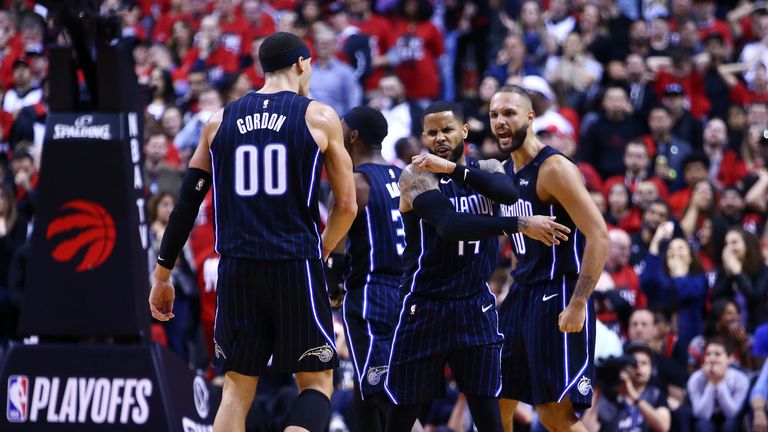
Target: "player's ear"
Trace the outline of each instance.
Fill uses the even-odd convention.
[[[355,142],[359,136],[358,130],[356,129],[352,129],[350,132],[350,143],[353,142]]]
[[[462,138],[466,140],[468,136],[469,127],[467,123],[464,123],[462,127]]]

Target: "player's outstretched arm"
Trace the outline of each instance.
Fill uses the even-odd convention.
[[[204,127],[197,147],[190,161],[188,169],[184,177],[177,201],[171,214],[163,236],[152,279],[152,287],[149,298],[150,311],[155,319],[166,321],[174,317],[173,313],[174,289],[170,282],[170,275],[180,252],[188,237],[198,213],[200,205],[204,199],[212,183],[211,170],[210,143],[215,135],[221,123],[222,117],[222,111],[218,111],[209,120]]]
[[[351,226],[357,213],[356,197],[351,158],[344,147],[342,127],[338,116],[333,109],[326,105],[312,101],[309,106],[306,115],[307,124],[316,143],[324,155],[325,166],[334,199],[333,205],[330,209],[325,229],[322,234],[323,248],[323,259],[327,258],[340,241],[346,234]]]
[[[508,204],[514,204],[519,197],[519,193],[511,178],[505,174],[502,164],[494,159],[479,161],[480,168],[469,167],[458,164],[431,154],[420,154],[412,158],[412,164],[430,172],[447,174],[457,181],[465,183],[478,191],[485,196],[499,203]]]
[[[553,198],[563,206],[578,228],[584,235],[586,240],[579,277],[572,297],[567,308],[561,313],[559,321],[560,330],[564,332],[579,332],[584,324],[587,303],[604,267],[607,255],[609,240],[606,226],[603,218],[584,186],[582,177],[577,167],[563,156],[554,156],[547,159],[542,165],[538,179],[537,190],[543,199]]]

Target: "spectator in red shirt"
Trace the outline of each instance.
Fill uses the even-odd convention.
[[[694,7],[698,22],[697,25],[700,37],[703,41],[709,34],[716,33],[723,36],[729,47],[733,48],[734,44],[728,23],[724,20],[717,18],[716,13],[716,4],[714,0],[699,0],[695,2]]]
[[[733,103],[746,106],[755,102],[768,102],[768,76],[765,65],[761,62],[759,62],[751,67],[747,64],[741,63],[720,65],[717,70],[720,76],[730,90],[730,98]],[[746,84],[737,78],[735,74],[739,72],[746,72],[744,77],[748,84]]]
[[[606,260],[605,269],[614,281],[615,289],[622,298],[626,301],[634,308],[643,308],[647,307],[647,299],[644,293],[640,289],[640,283],[639,278],[629,261],[631,253],[631,239],[628,233],[620,229],[613,229],[609,231],[610,244],[608,256]]]
[[[631,194],[628,188],[622,183],[613,183],[610,187],[606,189],[607,211],[604,215],[607,224],[627,231],[633,233],[640,229],[641,221],[641,217],[639,211],[631,207]]]
[[[682,177],[685,187],[671,195],[669,199],[669,203],[675,216],[682,217],[683,211],[690,201],[694,185],[702,181],[706,181],[708,177],[709,167],[709,162],[705,155],[700,153],[692,153],[685,158],[682,163]]]
[[[713,186],[706,179],[698,182],[693,186],[690,198],[680,220],[680,225],[687,239],[688,238],[693,238],[705,219],[713,217],[717,211],[716,198],[716,193]]]
[[[637,186],[642,182],[647,180],[656,184],[658,191],[662,196],[666,196],[666,186],[659,178],[650,176],[650,160],[648,146],[643,142],[639,140],[631,140],[626,145],[623,158],[626,170],[623,176],[614,176],[606,180],[603,184],[604,191],[607,191],[614,183],[621,183],[628,187],[630,192],[634,193]]]
[[[187,73],[193,70],[205,70],[210,83],[217,88],[223,88],[228,84],[239,69],[238,57],[221,45],[221,31],[218,19],[210,14],[201,20],[200,31],[196,38],[195,46],[186,53],[181,70]]]
[[[733,149],[727,148],[728,133],[726,124],[722,119],[714,118],[708,121],[704,129],[703,149],[710,161],[709,180],[719,188],[735,185],[739,180],[745,176],[748,172],[743,162],[739,159],[738,155]]]
[[[258,52],[265,38],[263,37],[257,37],[251,43],[251,58],[252,60],[250,65],[243,69],[243,71],[248,77],[252,85],[252,89],[259,89],[264,85],[265,77],[258,58]]]
[[[172,58],[175,64],[180,65],[187,54],[193,47],[194,32],[189,20],[178,19],[172,26],[172,33],[167,43],[171,51]]]
[[[245,0],[242,5],[243,16],[247,24],[249,30],[248,43],[251,44],[248,52],[257,58],[258,52],[252,52],[254,39],[261,39],[277,31],[274,19],[267,13],[263,9],[259,0]]]
[[[366,93],[373,93],[378,87],[379,81],[384,75],[389,61],[386,56],[390,48],[393,27],[390,21],[372,12],[371,0],[348,0],[348,9],[352,19],[352,23],[364,34],[370,37],[371,56],[373,69],[369,77],[365,79],[364,86]]]
[[[251,30],[249,24],[241,14],[236,13],[236,6],[233,0],[216,0],[215,5],[215,14],[219,20],[221,33],[220,41],[225,50],[238,57],[244,57],[249,54],[250,46],[250,36]]]
[[[166,43],[170,41],[173,33],[173,27],[175,26],[176,22],[181,20],[189,22],[193,22],[193,17],[186,9],[185,0],[171,0],[171,5],[169,10],[160,14],[156,21],[155,21],[151,38],[153,42],[162,43]]]
[[[393,37],[394,53],[397,59],[395,68],[395,72],[402,80],[405,86],[407,98],[419,101],[424,105],[440,96],[440,77],[438,73],[437,61],[444,51],[442,35],[435,25],[429,21],[434,9],[427,0],[401,0],[398,6],[400,18],[394,23]]]

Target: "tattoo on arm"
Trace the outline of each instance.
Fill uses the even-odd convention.
[[[580,274],[577,281],[576,286],[574,290],[573,299],[581,300],[587,303],[596,285],[598,278],[583,274]]]
[[[421,194],[430,190],[439,190],[437,178],[430,172],[416,168],[412,165],[408,165],[401,175],[399,183],[401,198],[411,207],[414,199]]]
[[[503,166],[501,162],[495,159],[489,159],[485,160],[479,160],[478,163],[479,167],[484,171],[495,173],[493,172],[503,173],[505,172]]]
[[[518,217],[518,233],[524,233],[528,228],[530,224],[527,217]]]

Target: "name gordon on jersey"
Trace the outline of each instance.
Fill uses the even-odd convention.
[[[279,132],[287,118],[287,116],[274,113],[258,113],[250,114],[246,117],[237,119],[236,123],[239,131],[242,134],[259,129],[270,129],[274,131]]]
[[[153,392],[153,382],[147,378],[86,378],[82,377],[52,378],[39,376],[34,378],[31,395],[20,395],[29,402],[28,422],[64,423],[127,424],[133,423],[139,425],[147,422],[150,412],[149,399]],[[24,417],[21,421],[28,420]]]

